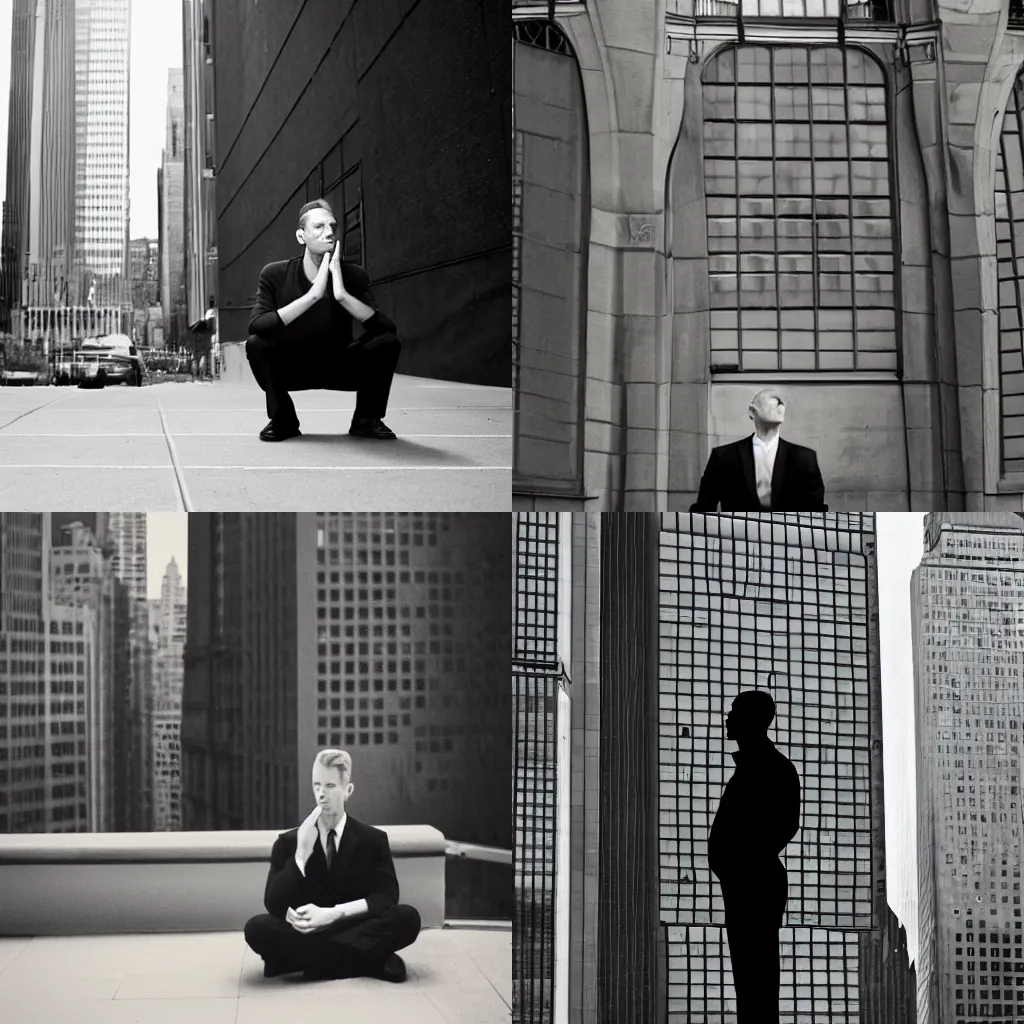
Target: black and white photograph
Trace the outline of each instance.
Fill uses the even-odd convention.
[[[876,512],[1015,511],[1024,508],[1024,257],[1024,74],[1024,0],[513,0],[513,368],[516,402],[513,496],[518,511]]]
[[[528,1024],[1005,1024],[1024,1020],[1024,921],[1021,903],[1021,739],[1024,717],[1021,647],[1024,630],[1024,513],[772,513],[517,513],[513,677],[515,726],[515,919],[513,937],[513,1019]]]
[[[164,512],[1,512],[0,517],[0,1019],[9,1023],[269,1024],[282,1018],[340,1016],[354,1024],[510,1024],[512,995],[513,844],[510,661],[512,577],[511,516],[486,513]]]
[[[511,76],[507,45],[509,0],[0,0],[0,508],[162,511],[433,510],[508,512],[513,446],[511,368]]]

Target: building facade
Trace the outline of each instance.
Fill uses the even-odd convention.
[[[187,619],[186,589],[173,556],[162,580],[161,596],[158,602],[150,602],[150,646],[152,653],[152,749],[153,829],[160,831],[176,831],[181,829],[180,727]]]
[[[598,509],[684,510],[693,502],[711,446],[749,435],[748,402],[761,387],[780,388],[788,408],[783,436],[816,448],[832,510],[1019,509],[1024,488],[1024,427],[1021,300],[1014,253],[1019,210],[1024,10],[986,0],[687,0],[642,5],[623,0],[514,0],[514,339],[517,412],[514,491],[519,508],[593,500]]]
[[[1024,989],[1018,987],[1018,964],[1024,953],[1024,922],[1021,915],[1020,744],[1024,704],[1020,660],[1024,597],[1024,522],[1009,512],[977,515],[929,514],[925,524],[925,553],[912,581],[916,724],[919,740],[917,762],[919,913],[918,1003],[922,1024],[958,1024],[986,1020],[1010,1020],[1024,1014]]]
[[[353,754],[355,791],[350,806],[356,817],[393,824],[429,822],[454,839],[510,848],[510,800],[501,782],[511,774],[508,697],[500,682],[508,678],[507,612],[511,578],[506,517],[485,515],[365,513],[339,514],[193,514],[189,532],[190,582],[182,731],[184,828],[287,828],[306,815],[310,798],[308,770],[318,749],[339,745]]]
[[[130,6],[127,0],[75,0],[76,19],[75,73],[76,77],[75,230],[72,303],[88,308],[120,310],[130,305],[128,237],[129,211],[129,98]]]
[[[532,512],[518,514],[515,665],[517,923],[514,946],[514,1014],[525,1023],[730,1024],[736,1011],[720,888],[707,866],[707,834],[732,767],[725,749],[724,716],[739,690],[768,686],[779,709],[769,737],[794,762],[802,781],[801,830],[782,855],[789,874],[789,902],[781,936],[781,1020],[789,1024],[884,1024],[914,1020],[914,975],[907,961],[905,935],[886,903],[874,524],[871,515],[723,516]]]
[[[167,101],[167,127],[165,147],[162,155],[160,205],[160,296],[165,328],[165,340],[173,345],[181,344],[185,337],[185,314],[184,241],[185,220],[184,195],[185,155],[183,74],[181,69],[170,68],[168,72]]]
[[[88,831],[111,832],[114,819],[113,796],[113,701],[117,686],[115,656],[118,640],[115,630],[115,590],[122,585],[113,576],[109,556],[96,536],[95,529],[76,519],[65,525],[59,521],[75,514],[51,513],[51,527],[53,533],[50,557],[52,599],[54,604],[89,609],[94,630],[91,637],[70,639],[51,636],[51,646],[59,644],[67,656],[76,655],[76,663],[89,656],[87,679],[84,686],[88,790]],[[81,514],[95,523],[96,514]]]
[[[183,0],[184,172],[184,239],[183,244],[187,323],[191,324],[203,317],[213,297],[216,306],[217,260],[214,179],[216,167],[214,81],[211,3],[207,0]]]
[[[508,24],[508,3],[477,4],[471,0],[402,0],[392,4],[304,6],[283,17],[277,6],[240,0],[216,0],[210,21],[217,86],[214,110],[219,142],[216,192],[221,342],[244,342],[262,266],[301,254],[295,235],[300,207],[320,196],[332,203],[346,260],[362,264],[372,280],[376,302],[395,321],[403,344],[399,372],[508,387],[510,364],[508,309],[510,264],[509,139],[511,84],[503,36]],[[301,65],[312,69],[301,81],[280,74],[280,68]]]

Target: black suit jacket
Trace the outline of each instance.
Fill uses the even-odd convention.
[[[267,264],[260,273],[257,296],[248,325],[249,333],[265,337],[296,341],[300,343],[321,340],[335,347],[349,345],[353,339],[353,317],[334,299],[332,279],[329,275],[324,296],[311,308],[289,324],[284,324],[277,311],[307,292],[311,286],[302,269],[303,255],[291,259]],[[341,272],[346,291],[377,311],[360,325],[367,336],[397,332],[394,323],[383,313],[377,310],[366,271],[357,265],[341,262]]]
[[[754,463],[752,434],[742,440],[714,448],[709,457],[700,485],[697,501],[689,511],[715,512],[720,504],[723,512],[764,511],[757,494]],[[824,502],[824,486],[814,449],[790,443],[780,437],[773,470],[771,511],[828,511],[828,506]]]
[[[294,859],[297,843],[298,827],[280,834],[273,846],[264,900],[267,912],[284,920],[288,907],[295,909],[308,903],[326,907],[365,898],[371,915],[379,916],[398,902],[399,888],[386,833],[360,822],[349,815],[329,873],[323,848],[318,835],[303,877]]]

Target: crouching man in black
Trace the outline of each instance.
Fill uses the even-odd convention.
[[[360,266],[340,261],[340,241],[335,241],[337,223],[329,204],[320,198],[301,207],[296,238],[304,247],[304,255],[266,265],[260,273],[257,298],[250,320],[246,353],[255,378],[265,393],[269,422],[259,435],[263,441],[279,441],[300,435],[299,422],[289,391],[316,389],[357,391],[356,405],[349,434],[375,439],[395,439],[395,434],[382,422],[401,346],[392,320],[374,308],[367,274]],[[353,343],[353,321],[360,322],[365,334]]]
[[[265,977],[302,971],[307,979],[371,976],[394,982],[406,980],[405,964],[395,951],[414,943],[421,925],[418,910],[398,903],[399,889],[386,833],[347,816],[344,805],[353,792],[351,756],[345,751],[329,749],[317,753],[311,777],[317,806],[298,828],[281,834],[274,843],[264,900],[268,913],[252,917],[245,926],[245,942],[265,960]]]

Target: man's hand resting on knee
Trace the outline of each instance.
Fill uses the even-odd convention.
[[[336,912],[336,908],[326,908],[311,904],[307,904],[297,909],[288,908],[286,915],[286,920],[296,930],[304,934],[319,931],[340,920],[340,915]]]

